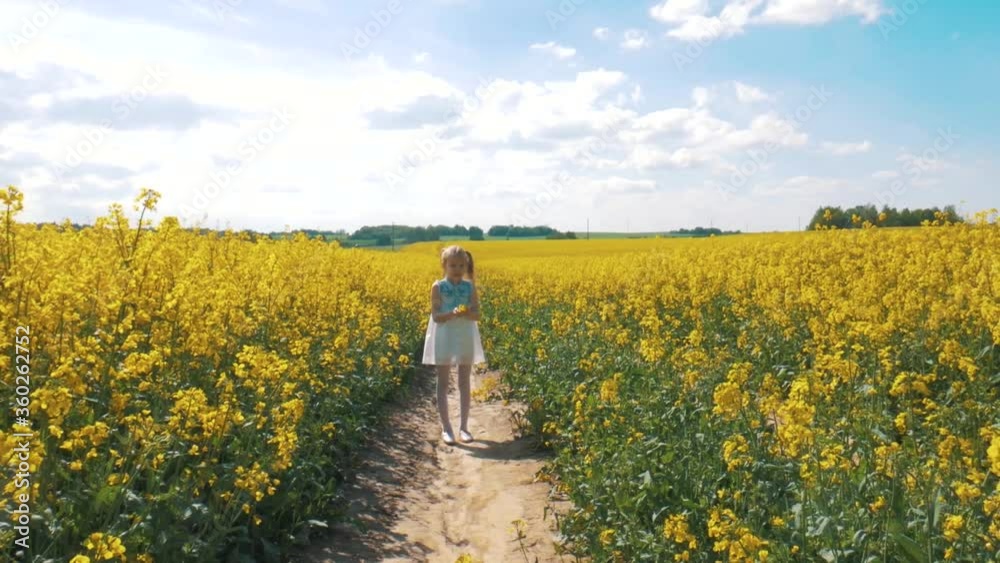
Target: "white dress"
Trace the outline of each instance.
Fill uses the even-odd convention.
[[[486,362],[477,321],[464,318],[455,318],[439,323],[434,321],[432,313],[428,319],[422,363],[434,365],[467,364],[478,364]],[[472,284],[467,279],[455,285],[446,278],[435,282],[442,298],[442,306],[437,312],[449,312],[459,305],[469,306],[472,292]]]

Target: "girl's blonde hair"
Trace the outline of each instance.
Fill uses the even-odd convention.
[[[442,270],[445,271],[446,261],[450,258],[460,257],[465,259],[467,263],[467,272],[470,279],[475,281],[474,264],[472,254],[468,251],[457,245],[453,245],[443,249],[441,256],[441,262]]]

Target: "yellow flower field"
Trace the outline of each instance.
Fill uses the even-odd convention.
[[[1000,558],[1000,231],[994,210],[966,224],[687,239],[470,242],[482,301],[482,338],[490,366],[501,370],[514,397],[526,404],[525,421],[555,451],[549,479],[575,503],[560,525],[575,551],[599,561],[985,561]],[[397,253],[359,251],[305,238],[272,240],[241,233],[203,234],[181,229],[173,217],[151,222],[159,194],[144,189],[135,202],[140,224],[130,224],[119,205],[85,230],[17,223],[23,194],[12,188],[0,191],[0,332],[7,343],[0,360],[9,405],[0,419],[0,458],[7,468],[0,537],[12,556],[22,517],[28,521],[33,561],[277,561],[335,508],[344,467],[361,437],[419,359],[431,281],[441,277],[438,242],[413,245]]]
[[[859,561],[997,560],[1000,553],[1000,233],[994,209],[967,224],[690,239],[469,243],[481,275],[487,354],[493,366],[503,368],[515,396],[530,406],[525,417],[555,450],[554,474],[577,508],[561,524],[578,551],[601,561]],[[409,252],[433,255],[438,244],[408,248]]]
[[[9,188],[0,192],[0,332],[5,342],[0,361],[6,395],[0,429],[0,459],[5,464],[4,515],[0,530],[5,557],[14,553],[21,494],[28,499],[31,555],[38,561],[154,561],[277,560],[279,548],[308,533],[314,516],[330,510],[339,493],[340,470],[359,437],[377,416],[377,406],[397,390],[423,340],[414,328],[423,322],[427,288],[412,279],[434,280],[439,271],[434,262],[401,260],[390,254],[355,251],[307,239],[251,241],[246,234],[204,235],[179,229],[173,217],[149,225],[158,194],[145,190],[137,200],[137,210],[144,215],[142,231],[129,224],[118,206],[93,227],[74,232],[69,226],[36,228],[15,222],[22,195]],[[15,370],[25,371],[30,428],[14,426]],[[28,479],[14,479],[24,439],[14,435],[31,431]],[[15,338],[21,338],[25,349],[15,352]]]

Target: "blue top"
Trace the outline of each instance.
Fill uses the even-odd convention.
[[[459,305],[470,305],[473,287],[472,283],[468,280],[463,280],[456,285],[446,278],[436,281],[442,301],[441,308],[436,313],[450,312]]]

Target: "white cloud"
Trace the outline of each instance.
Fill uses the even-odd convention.
[[[629,129],[621,132],[620,137],[626,147],[627,157],[620,162],[599,162],[601,168],[651,169],[664,168],[686,168],[709,164],[717,171],[730,171],[734,168],[729,159],[745,160],[746,155],[739,152],[766,145],[775,147],[802,148],[808,143],[808,135],[798,130],[798,124],[789,121],[773,112],[758,115],[751,119],[748,126],[741,127],[713,115],[709,106],[709,95],[716,88],[698,87],[692,93],[692,107],[660,109],[634,118]]]
[[[625,178],[617,176],[613,176],[606,179],[596,180],[591,180],[588,187],[594,192],[600,193],[617,194],[629,194],[654,192],[657,188],[657,183],[653,180],[646,179],[638,180]]]
[[[685,21],[682,26],[669,30],[667,35],[683,41],[708,42],[731,37],[742,33],[744,23],[736,23],[716,17],[695,16]]]
[[[592,134],[606,124],[631,113],[621,108],[606,104],[606,98],[625,82],[626,76],[621,72],[599,69],[578,73],[573,81],[520,82],[501,79],[493,82],[488,88],[491,92],[480,106],[462,125],[466,128],[464,140],[468,142],[505,143],[515,139],[521,139],[527,142],[540,142],[548,140],[582,138]]]
[[[819,196],[827,196],[836,195],[852,189],[851,183],[844,179],[839,178],[804,176],[790,177],[775,184],[756,185],[752,191],[755,195],[766,196],[786,196],[811,198]]]
[[[743,29],[750,20],[750,13],[764,0],[733,0],[721,10],[718,16],[693,15],[682,20],[680,26],[669,31],[667,35],[681,40],[702,42],[728,38],[743,33]]]
[[[650,9],[650,13],[653,18],[660,21],[668,23],[683,23],[694,17],[701,16],[705,14],[708,10],[708,0],[664,0],[662,3],[655,5]]]
[[[873,179],[883,180],[896,178],[899,176],[899,172],[894,170],[881,170],[875,172],[871,175]]]
[[[630,93],[623,92],[619,92],[616,98],[616,104],[623,107],[629,105],[636,105],[642,102],[645,98],[642,92],[641,86],[639,84],[635,84]]]
[[[315,14],[327,14],[327,8],[322,0],[277,0],[278,3],[298,10]],[[238,3],[231,3],[227,5],[237,6],[240,4]],[[221,4],[224,6],[228,4]]]
[[[917,175],[917,170],[921,173],[926,172],[940,172],[952,166],[936,151],[931,151],[930,156],[922,156],[904,150],[897,156],[896,160],[904,165],[903,166],[909,173]]]
[[[641,89],[640,85],[636,84],[630,96],[631,101],[635,104],[640,103],[644,98]]]
[[[759,88],[742,83],[735,80],[733,84],[736,91],[737,99],[742,103],[752,103],[772,100],[771,96]]]
[[[647,130],[661,132],[682,131],[685,124],[689,122],[694,114],[693,110],[686,108],[671,108],[652,112],[639,117],[635,121],[635,127],[639,130]]]
[[[598,27],[593,30],[593,35],[596,39],[601,40],[606,40],[609,36],[609,29],[606,27]]]
[[[746,26],[768,24],[803,25],[815,25],[824,24],[842,17],[859,17],[864,24],[871,24],[890,11],[883,6],[883,0],[728,0],[717,15],[711,15],[707,0],[666,0],[650,9],[652,19],[671,25],[666,35],[680,40],[702,42],[728,38],[743,33]]]
[[[839,156],[855,154],[868,152],[872,147],[872,143],[868,140],[854,143],[848,142],[841,143],[833,142],[823,142],[821,146],[824,151],[830,154]]]
[[[682,147],[674,149],[662,149],[658,147],[645,145],[636,145],[631,151],[626,159],[620,164],[619,168],[639,171],[653,169],[683,169],[709,162],[707,155],[687,147]]]
[[[535,43],[530,46],[531,49],[538,50],[549,54],[560,60],[563,60],[571,58],[576,54],[576,49],[571,47],[562,46],[552,41],[544,43]]]
[[[426,73],[394,69],[375,56],[349,65],[330,61],[323,72],[296,72],[266,61],[283,55],[269,52],[254,65],[246,65],[241,42],[149,23],[101,19],[67,8],[41,38],[23,50],[14,67],[0,61],[0,71],[15,80],[36,80],[46,88],[47,97],[26,98],[39,113],[54,104],[93,99],[114,99],[134,90],[144,77],[144,66],[162,61],[166,77],[154,95],[181,97],[199,106],[219,106],[240,116],[235,122],[203,123],[187,130],[133,128],[124,119],[96,145],[74,175],[88,188],[79,192],[77,207],[101,211],[111,202],[130,198],[143,184],[164,191],[160,214],[177,214],[226,165],[218,163],[240,158],[239,145],[265,127],[272,112],[285,108],[294,116],[288,128],[275,136],[204,211],[212,218],[254,221],[259,228],[265,220],[253,209],[265,207],[273,227],[284,216],[303,220],[337,212],[333,201],[315,186],[358,186],[371,171],[386,168],[386,154],[403,154],[415,141],[412,133],[367,130],[362,113],[369,110],[401,107],[423,96],[454,97],[462,92],[442,79]],[[45,170],[53,163],[65,162],[71,149],[86,139],[88,127],[39,115],[26,115],[0,126],[0,146],[18,147],[10,159],[0,158],[6,182],[17,183],[27,191],[27,218],[56,218],[60,208],[51,195],[62,191]],[[273,202],[261,189],[269,185],[301,186],[302,197]],[[357,208],[367,196],[335,189],[345,206]],[[15,103],[17,90],[0,90],[0,102]],[[151,102],[137,102],[134,114],[140,117]],[[90,78],[71,82],[61,76],[72,74]],[[89,170],[118,170],[113,177],[103,173],[94,174]],[[120,50],[119,38],[133,46],[128,50]],[[116,118],[110,103],[106,118]],[[311,201],[309,210],[295,202]]]
[[[692,92],[692,97],[696,107],[703,107],[708,105],[712,98],[712,93],[708,88],[702,87],[695,87]]]
[[[788,121],[774,113],[767,113],[753,118],[749,128],[731,132],[723,137],[724,147],[733,150],[738,150],[761,144],[770,143],[780,146],[792,147],[805,145],[808,141],[808,134],[798,131],[795,123]]]
[[[859,16],[864,23],[872,23],[888,11],[883,5],[883,0],[769,0],[760,18],[760,22],[811,25],[826,23],[840,17]]]
[[[623,41],[620,43],[620,47],[627,50],[637,50],[650,46],[646,32],[635,29],[630,29],[625,32]]]
[[[243,15],[242,11],[237,9],[236,5],[225,3],[210,5],[206,2],[201,2],[197,0],[175,0],[173,7],[182,8],[192,15],[205,22],[209,22],[214,25],[225,24],[232,20],[246,26],[256,25],[255,21]],[[325,13],[322,6],[299,5],[294,0],[289,0],[283,3],[296,10],[303,11],[311,11],[321,13]]]
[[[538,221],[569,227],[587,212],[587,197],[606,197],[606,217],[627,217],[652,224],[660,220],[667,204],[680,202],[668,220],[707,224],[709,215],[743,229],[741,215],[792,218],[780,197],[753,200],[751,195],[800,195],[803,208],[809,193],[826,194],[841,186],[827,179],[781,178],[781,168],[795,158],[784,153],[761,166],[769,182],[753,194],[747,186],[738,205],[719,206],[691,183],[729,171],[769,143],[789,152],[808,149],[809,137],[800,125],[780,116],[779,98],[755,86],[733,81],[687,86],[690,98],[665,104],[656,83],[609,68],[562,72],[547,79],[526,80],[517,74],[484,78],[486,93],[477,97],[474,84],[444,75],[433,65],[411,68],[432,58],[420,48],[439,49],[428,43],[409,45],[398,63],[370,54],[352,62],[310,59],[297,52],[236,40],[230,35],[186,31],[159,24],[99,18],[70,9],[18,61],[0,60],[0,82],[9,73],[47,85],[22,95],[24,114],[6,114],[0,130],[0,181],[18,183],[29,193],[27,220],[50,219],[60,211],[58,186],[28,161],[51,162],[65,158],[66,148],[82,137],[79,125],[46,118],[51,109],[72,101],[120,95],[134,87],[147,63],[166,60],[168,75],[161,92],[235,113],[232,122],[206,121],[186,130],[119,129],[86,161],[94,167],[79,176],[89,189],[80,191],[75,208],[102,213],[110,201],[126,201],[144,184],[165,192],[158,215],[174,214],[221,169],[218,163],[237,157],[239,144],[259,131],[271,112],[285,104],[296,118],[206,210],[210,225],[227,221],[253,228],[279,228],[283,225],[355,228],[394,216],[411,223],[437,223],[445,213],[482,226],[501,223],[550,185],[556,174],[569,174],[568,197],[551,204]],[[660,3],[663,17],[708,15],[708,2]],[[574,49],[551,42],[531,46],[536,50],[573,60]],[[433,119],[373,125],[373,116],[398,113]],[[898,176],[913,166],[944,166],[901,152]],[[52,65],[90,78],[44,83],[58,72]],[[415,166],[400,166],[428,142],[434,151]],[[17,90],[0,83],[0,107],[17,97]],[[386,174],[401,172],[401,184],[388,185]],[[458,113],[445,120],[442,108],[456,104]],[[0,20],[10,20],[6,3],[0,10]],[[649,209],[634,209],[640,197]],[[135,47],[122,52],[119,40]],[[472,196],[482,205],[467,205]],[[762,200],[773,207],[757,209]]]

